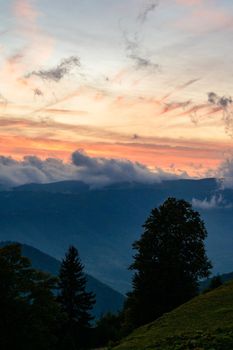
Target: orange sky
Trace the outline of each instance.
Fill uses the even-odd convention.
[[[69,161],[71,152],[83,148],[89,155],[113,158],[125,158],[145,164],[152,169],[160,168],[177,173],[184,171],[193,176],[203,176],[223,162],[232,152],[233,116],[233,104],[230,96],[233,86],[231,71],[233,52],[229,39],[233,33],[233,7],[230,1],[196,0],[164,0],[153,6],[158,1],[122,0],[116,3],[111,0],[106,0],[97,6],[94,0],[84,4],[67,2],[58,0],[55,8],[45,1],[13,0],[6,2],[0,0],[1,17],[0,42],[0,154],[20,158],[28,154],[43,157],[57,157]]]

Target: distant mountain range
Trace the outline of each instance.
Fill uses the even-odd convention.
[[[8,240],[19,241],[34,246],[59,259],[62,257],[70,244],[77,246],[88,273],[119,291],[124,292],[130,289],[131,275],[127,268],[132,261],[133,252],[131,248],[133,242],[141,236],[142,227],[152,208],[159,205],[169,196],[185,199],[194,203],[204,219],[209,235],[207,241],[208,254],[214,265],[214,274],[233,271],[233,256],[232,252],[233,242],[233,190],[221,190],[218,183],[215,179],[204,179],[202,180],[175,180],[147,185],[135,183],[123,183],[102,188],[94,189],[83,183],[75,181],[67,181],[42,185],[38,184],[31,184],[0,192],[0,240]]]
[[[91,276],[87,274],[87,290],[95,293],[96,297],[96,303],[93,309],[93,315],[97,318],[104,314],[109,312],[116,313],[122,309],[124,301],[124,296]],[[29,245],[22,244],[22,255],[28,257],[31,262],[33,267],[41,271],[47,272],[55,276],[57,276],[59,272],[61,262],[58,260]],[[0,242],[0,247],[10,244],[12,242]]]

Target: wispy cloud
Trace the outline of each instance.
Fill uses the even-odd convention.
[[[75,56],[71,56],[71,57],[64,59],[54,68],[53,68],[46,70],[33,71],[26,76],[27,77],[34,76],[32,75],[37,76],[42,79],[44,80],[56,82],[60,82],[65,76],[69,75],[74,68],[79,67],[81,66],[79,58]]]
[[[233,27],[233,18],[232,13],[224,8],[224,3],[222,2],[211,1],[201,0],[175,0],[178,5],[187,7],[188,11],[187,15],[175,23],[177,27],[194,32],[201,33],[219,30]]]
[[[176,110],[182,109],[184,110],[192,104],[191,100],[187,100],[189,101],[179,102],[175,102],[165,103],[163,110],[161,113],[162,114],[168,113],[173,111]]]
[[[6,105],[7,107],[8,101],[0,92],[0,106],[4,107],[5,109]]]
[[[32,2],[28,0],[15,0],[13,3],[13,9],[15,16],[21,20],[29,22],[35,25],[35,23],[40,13],[37,10],[32,4]]]
[[[225,189],[228,188],[233,189],[233,156],[231,155],[223,161],[217,169],[216,174],[216,176],[220,179],[220,184],[221,188]]]
[[[35,5],[35,2],[28,0],[13,0],[13,12],[17,20],[16,26],[17,28],[17,32],[24,36],[28,41],[28,46],[25,51],[25,55],[30,58],[33,64],[40,64],[47,61],[50,57],[53,51],[54,47],[54,39],[43,30],[38,23],[38,19],[42,14]]]
[[[195,78],[197,79],[192,79],[184,83],[177,86],[170,92],[164,96],[161,100],[164,101],[178,92],[185,90],[186,88],[194,84],[200,80],[200,78]]]
[[[149,14],[155,10],[158,5],[158,1],[156,0],[150,0],[145,2],[143,6],[143,7],[139,13],[137,19],[141,24],[143,24],[145,23],[147,19]]]
[[[131,59],[134,63],[134,68],[139,69],[145,70],[149,70],[151,72],[159,71],[158,70],[160,66],[156,63],[147,55],[143,49],[143,42],[142,35],[143,27],[148,19],[148,15],[155,10],[158,5],[158,0],[149,0],[144,3],[142,8],[139,11],[135,25],[136,27],[135,31],[129,32],[124,28],[122,20],[120,23],[120,28],[124,41],[125,48],[127,57]]]
[[[142,43],[138,32],[135,32],[132,37],[130,37],[126,30],[122,30],[126,52],[126,56],[130,59],[131,59],[134,64],[134,68],[139,69],[145,70],[149,70],[152,72],[158,72],[160,65],[152,61],[152,59],[146,55],[147,54],[141,52],[142,50]]]
[[[231,206],[224,198],[222,194],[215,194],[209,198],[199,199],[193,198],[192,200],[192,204],[195,208],[205,210],[209,210],[221,208],[231,208]]]

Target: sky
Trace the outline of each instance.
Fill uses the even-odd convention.
[[[198,177],[209,176],[224,168],[226,173],[232,168],[233,124],[233,75],[232,71],[233,55],[233,2],[228,0],[51,0],[0,0],[0,142],[1,166],[7,159],[24,166],[39,160],[44,164],[47,158],[64,165],[74,164],[74,156],[78,154],[80,159],[95,160],[98,166],[114,159],[114,172],[118,163],[125,169],[127,164],[141,171],[145,167],[153,172]]]

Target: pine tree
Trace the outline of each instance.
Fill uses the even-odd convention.
[[[61,305],[63,312],[67,315],[66,332],[68,331],[71,343],[85,343],[85,339],[82,339],[90,327],[90,323],[93,318],[90,312],[95,302],[95,295],[91,292],[86,292],[86,285],[87,281],[84,272],[84,267],[81,262],[78,251],[74,246],[70,246],[62,262],[60,270],[58,286],[59,290],[58,300]]]
[[[177,200],[174,198],[168,198],[160,207],[152,210],[151,214],[144,224],[144,232],[139,240],[134,243],[133,247],[137,252],[134,257],[134,261],[130,268],[135,271],[133,279],[133,290],[128,295],[125,307],[125,321],[131,329],[149,322],[159,317],[165,312],[167,312],[195,296],[198,292],[198,280],[209,275],[211,264],[206,255],[204,241],[207,236],[207,232],[198,212],[194,211],[189,203],[183,200]]]

